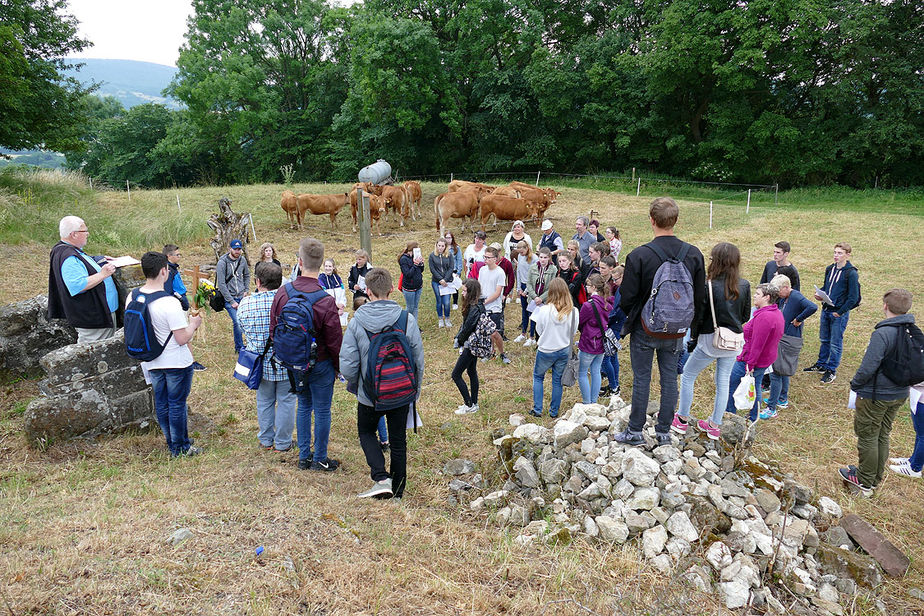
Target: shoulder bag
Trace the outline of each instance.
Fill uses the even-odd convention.
[[[603,333],[603,341],[604,355],[610,357],[616,355],[621,346],[618,337],[612,329],[604,325],[596,303],[594,303],[593,308],[600,328]]]
[[[565,387],[573,387],[577,381],[579,370],[579,355],[573,344],[573,335],[571,335],[569,345],[569,359],[561,378],[561,384]],[[569,322],[569,330],[570,328],[570,323],[573,322],[575,309],[572,309],[571,318]]]
[[[710,307],[714,329],[712,342],[714,349],[722,351],[733,351],[738,354],[742,351],[744,344],[744,337],[743,333],[737,333],[726,327],[719,327],[716,320],[713,289],[711,280],[707,280],[707,285],[710,301]]]

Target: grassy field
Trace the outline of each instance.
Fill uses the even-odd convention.
[[[447,480],[440,472],[446,459],[472,458],[492,486],[500,484],[491,437],[506,426],[508,414],[530,408],[532,351],[511,345],[512,365],[481,364],[481,413],[460,418],[451,413],[461,401],[448,376],[456,357],[451,347],[452,332],[437,328],[433,296],[425,289],[420,307],[427,361],[421,404],[424,427],[409,439],[409,483],[404,502],[357,502],[354,497],[370,480],[355,433],[355,399],[337,385],[330,453],[343,461],[342,471],[326,476],[296,470],[296,454],[268,454],[257,447],[254,396],[230,376],[233,359],[230,322],[224,314],[209,314],[193,345],[195,356],[210,369],[196,375],[190,400],[191,428],[206,454],[192,459],[169,461],[159,433],[130,434],[58,445],[43,453],[25,447],[21,415],[38,388],[34,381],[14,381],[0,387],[0,609],[12,614],[175,614],[185,613],[256,614],[725,614],[717,602],[658,575],[642,563],[633,545],[614,549],[578,540],[567,546],[520,548],[511,542],[516,535],[448,503]],[[760,427],[755,452],[869,520],[912,558],[912,569],[904,580],[887,580],[877,592],[892,614],[921,613],[924,606],[907,595],[907,588],[924,586],[924,530],[924,483],[890,476],[873,500],[857,500],[844,491],[834,472],[857,457],[850,410],[845,409],[849,379],[858,365],[873,325],[882,317],[880,295],[892,286],[905,286],[921,299],[920,202],[903,193],[893,208],[886,192],[845,199],[818,194],[817,207],[781,193],[779,206],[757,201],[746,216],[742,200],[716,204],[710,231],[708,201],[682,201],[678,235],[707,251],[717,241],[732,241],[742,249],[745,277],[756,282],[776,240],[788,239],[805,288],[820,282],[836,241],[850,241],[863,285],[864,305],[851,316],[838,381],[823,388],[814,374],[794,377],[790,408]],[[168,242],[180,243],[186,267],[213,260],[205,220],[223,195],[232,199],[235,211],[253,212],[257,242],[274,241],[283,263],[290,263],[298,241],[308,233],[322,240],[345,273],[358,242],[343,211],[333,231],[326,217],[314,217],[302,232],[289,229],[279,205],[279,184],[151,191],[95,193],[70,178],[50,187],[47,180],[24,181],[0,177],[0,298],[10,303],[46,290],[48,249],[56,240],[56,221],[66,213],[79,214],[90,224],[90,252],[137,255]],[[646,210],[650,199],[568,185],[549,214],[564,235],[572,229],[575,216],[593,210],[622,231],[626,251],[651,239]],[[442,185],[424,184],[424,218],[403,229],[389,222],[384,238],[374,237],[373,263],[397,271],[397,256],[408,239],[418,240],[427,253],[436,239],[430,204]],[[893,451],[910,454],[913,432],[906,406],[893,433]],[[703,418],[711,408],[710,375],[700,377],[693,412]],[[816,316],[806,326],[803,362],[812,360],[818,348]],[[853,614],[876,614],[873,597],[863,593],[846,609]],[[192,530],[193,538],[174,548],[166,539],[181,526]],[[344,185],[295,185],[296,192],[336,192]],[[626,397],[631,389],[631,371],[624,355],[621,381]],[[506,331],[515,334],[520,307],[510,306]],[[580,400],[575,388],[565,391],[565,406]],[[489,241],[501,241],[507,226],[489,233]],[[264,557],[255,558],[256,546],[265,546]]]

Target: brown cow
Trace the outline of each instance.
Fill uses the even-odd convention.
[[[485,189],[490,193],[495,187],[480,183],[461,180],[453,180],[448,185],[447,192],[454,192],[466,190],[471,190],[477,188]]]
[[[382,192],[382,196],[385,201],[386,217],[388,210],[393,210],[397,216],[400,216],[400,226],[404,226],[405,220],[410,217],[410,199],[406,189],[402,186],[384,186]]]
[[[292,228],[301,229],[301,216],[297,206],[297,202],[295,193],[289,190],[282,191],[281,206],[286,213],[288,222],[291,224]]]
[[[515,183],[517,188],[520,192],[522,198],[536,202],[539,206],[537,223],[538,224],[548,208],[556,202],[559,193],[550,188],[540,188],[517,182],[511,182],[511,188]]]
[[[385,201],[381,196],[368,192],[370,203],[370,216],[377,226],[380,235],[382,235],[380,221],[385,212]],[[351,210],[353,225],[352,231],[355,233],[357,230],[358,218],[358,190],[354,187],[350,194]]]
[[[301,194],[296,197],[299,216],[303,216],[306,211],[316,215],[321,215],[328,214],[330,218],[332,230],[334,228],[336,216],[344,205],[349,202],[349,196],[347,192],[321,195],[305,194]]]
[[[411,210],[413,219],[418,221],[421,217],[421,208],[422,190],[419,182],[411,180],[404,182],[404,186],[407,191],[412,206]]]
[[[495,218],[493,228],[497,228],[497,220],[523,220],[532,219],[538,216],[539,205],[535,202],[524,199],[518,199],[504,196],[488,195],[481,199],[480,217],[483,231],[489,217],[493,214]]]
[[[522,198],[522,196],[519,189],[509,186],[502,186],[495,189],[491,194],[499,196],[505,196],[515,198]]]
[[[462,229],[464,230],[465,217],[470,217],[470,228],[473,224],[474,218],[479,210],[479,201],[481,194],[477,191],[462,191],[460,192],[447,192],[436,197],[434,203],[437,231],[446,230],[446,221],[451,218],[463,218]]]

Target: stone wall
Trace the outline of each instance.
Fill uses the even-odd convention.
[[[25,412],[25,430],[28,441],[33,446],[40,447],[77,437],[93,437],[105,433],[115,433],[131,428],[143,428],[156,423],[151,388],[145,383],[139,361],[127,355],[124,344],[123,333],[120,329],[114,338],[90,343],[69,345],[46,354],[40,362],[48,377],[40,385],[42,396],[32,401]]]
[[[76,342],[76,331],[62,320],[47,320],[47,296],[39,295],[30,299],[0,307],[0,370],[17,375],[29,375],[40,371],[40,359],[48,352]]]

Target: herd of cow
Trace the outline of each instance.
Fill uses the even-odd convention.
[[[437,232],[443,230],[450,218],[462,218],[463,231],[468,218],[470,228],[474,226],[476,218],[480,219],[482,230],[493,215],[495,229],[499,220],[534,220],[538,226],[547,209],[558,199],[559,193],[549,188],[540,188],[520,182],[512,182],[505,186],[494,186],[461,180],[453,180],[449,184],[446,192],[437,196],[434,201]],[[381,221],[386,219],[391,211],[402,227],[408,219],[418,220],[422,217],[420,205],[422,196],[419,181],[407,181],[400,185],[376,185],[368,183],[356,183],[350,192],[320,195],[295,193],[289,190],[282,191],[281,205],[293,227],[301,229],[303,216],[307,213],[330,216],[332,230],[335,226],[337,213],[350,202],[354,233],[357,225],[358,196],[360,189],[369,195],[371,218],[381,236]]]

